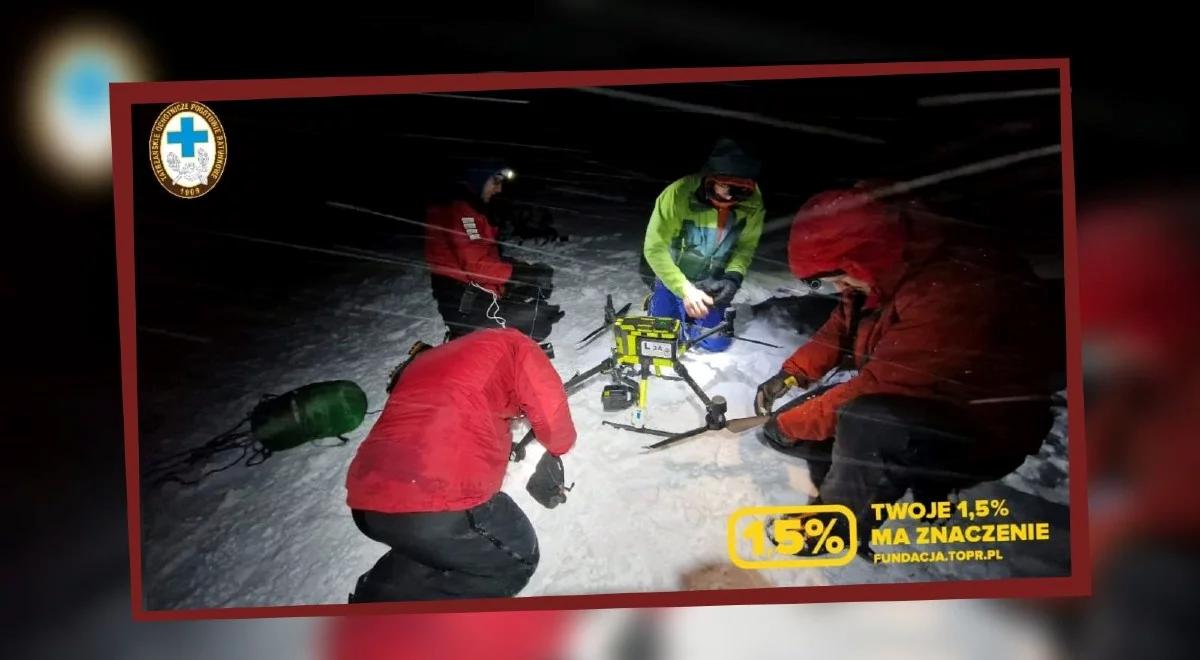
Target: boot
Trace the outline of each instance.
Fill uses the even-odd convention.
[[[537,315],[533,320],[529,335],[533,339],[537,342],[542,342],[550,335],[553,325],[559,321],[565,316],[565,312],[558,305],[548,304],[540,307],[537,311]]]

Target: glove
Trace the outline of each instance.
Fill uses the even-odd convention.
[[[707,278],[698,283],[697,287],[709,294],[714,302],[714,306],[719,308],[728,306],[732,301],[740,287],[742,280],[741,274],[730,272],[718,278]]]
[[[771,413],[775,400],[793,388],[801,385],[796,377],[781,370],[781,371],[766,381],[759,385],[755,395],[754,408],[756,415],[767,415]]]
[[[565,486],[565,474],[561,458],[546,452],[539,461],[533,474],[527,484],[526,489],[537,502],[548,509],[552,509],[566,501],[566,493],[572,489],[574,484],[570,487]]]
[[[689,282],[685,282],[682,299],[685,311],[691,318],[704,318],[708,314],[710,309],[714,304],[713,299],[706,293]]]

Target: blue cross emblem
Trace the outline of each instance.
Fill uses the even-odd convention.
[[[182,153],[182,157],[189,158],[195,156],[195,145],[198,143],[207,143],[210,133],[206,130],[194,130],[194,118],[190,117],[184,117],[180,119],[180,131],[172,132],[167,132],[167,140],[168,144],[177,144],[181,145]]]

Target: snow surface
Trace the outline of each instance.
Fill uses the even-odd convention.
[[[700,565],[727,562],[726,517],[740,506],[804,504],[811,487],[805,462],[764,448],[755,433],[711,433],[658,453],[641,452],[649,437],[603,426],[601,420],[628,421],[627,413],[603,413],[598,396],[605,379],[600,377],[570,400],[580,440],[564,460],[568,481],[576,484],[567,503],[551,511],[540,507],[523,489],[542,451],[534,444],[523,463],[511,464],[503,487],[532,519],[541,543],[541,564],[522,596],[663,591],[679,589],[679,575]],[[387,550],[357,532],[345,503],[344,477],[354,452],[376,418],[370,415],[345,446],[301,446],[253,467],[238,467],[213,475],[197,486],[142,487],[144,598],[150,609],[344,603],[356,580]],[[158,333],[157,342],[177,341],[189,366],[180,377],[141,391],[143,462],[202,443],[245,416],[264,393],[279,393],[318,380],[351,379],[366,391],[372,411],[382,407],[387,374],[416,339],[438,343],[445,330],[429,294],[426,272],[417,267],[341,269],[336,276],[288,292],[275,291],[254,314],[259,322],[230,345],[215,345],[181,327]],[[786,586],[1068,575],[1065,411],[1060,411],[1055,430],[1040,453],[1007,478],[965,491],[961,497],[1005,497],[1015,520],[1048,520],[1055,526],[1050,543],[1001,544],[1008,562],[874,565],[860,559],[840,568],[774,569],[762,574],[771,584]],[[601,323],[605,295],[639,306],[646,290],[636,271],[641,233],[607,234],[595,216],[560,217],[558,225],[572,240],[549,247],[527,246],[512,250],[513,256],[550,263],[557,269],[555,301],[568,313],[550,337],[557,354],[554,364],[564,379],[599,362],[608,350],[603,340],[577,352],[574,342]],[[750,415],[753,392],[804,339],[793,329],[752,318],[748,303],[770,298],[780,286],[795,286],[784,265],[764,248],[738,297],[740,335],[781,345],[780,350],[737,341],[725,354],[690,353],[685,359],[691,374],[709,395],[725,395],[731,418]],[[654,380],[647,425],[681,431],[702,424],[704,408],[682,382]],[[338,247],[345,252],[420,264],[420,246],[409,243],[367,249]],[[330,264],[347,258],[278,248],[292,258]]]

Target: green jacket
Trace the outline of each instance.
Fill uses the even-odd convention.
[[[698,174],[685,177],[669,185],[657,198],[644,241],[644,257],[657,276],[672,293],[682,297],[684,284],[728,272],[735,272],[745,277],[761,235],[765,213],[760,189],[756,189],[753,195],[730,209],[723,236],[717,241],[718,210],[701,199],[702,176]]]

